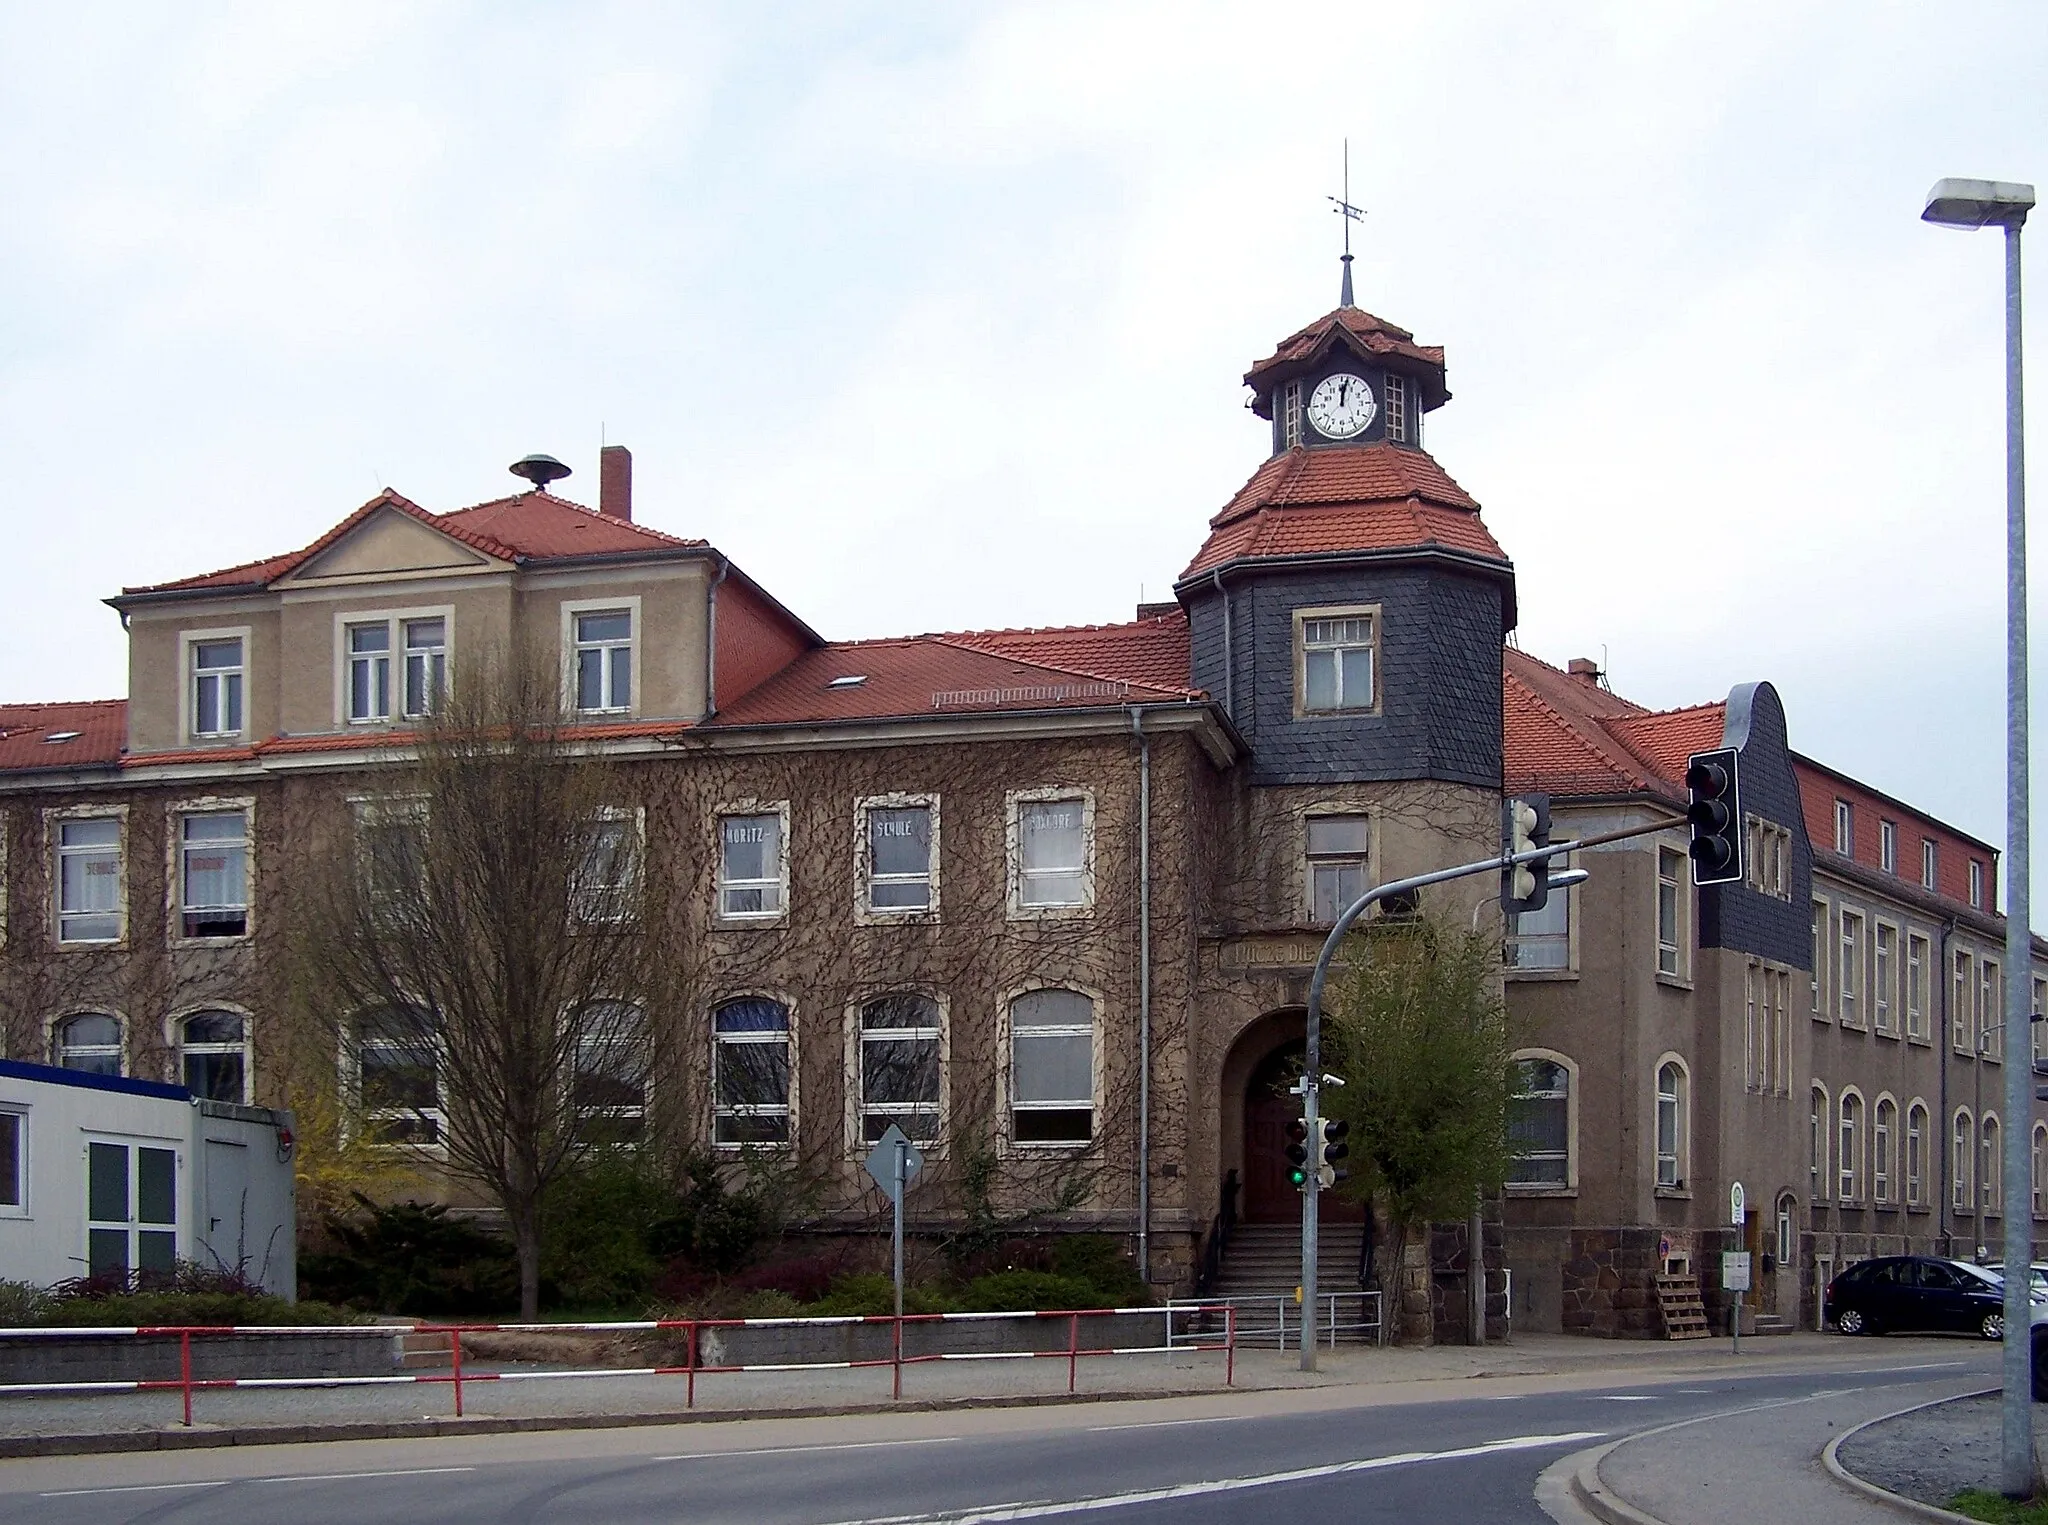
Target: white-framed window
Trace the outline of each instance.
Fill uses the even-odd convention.
[[[1532,1191],[1575,1189],[1576,1185],[1576,1066],[1562,1054],[1536,1050],[1519,1053],[1513,1059],[1514,1089],[1509,1108],[1509,1138],[1513,1155],[1506,1183],[1511,1190]]]
[[[1276,410],[1279,415],[1281,442],[1284,449],[1301,444],[1302,385],[1299,380],[1284,383],[1278,390],[1278,405]]]
[[[1345,909],[1366,893],[1370,829],[1370,818],[1361,814],[1306,815],[1303,820],[1311,925],[1332,925]]]
[[[178,1160],[175,1148],[103,1138],[87,1139],[87,1274],[93,1276],[140,1272],[170,1274],[175,1268],[177,1245]]]
[[[1379,610],[1377,605],[1340,608],[1298,609],[1294,612],[1296,661],[1296,710],[1303,715],[1372,711],[1378,704],[1376,681]]]
[[[1809,1199],[1818,1203],[1827,1200],[1829,1189],[1830,1133],[1831,1113],[1829,1092],[1816,1080],[1810,1090],[1809,1144]]]
[[[1659,1187],[1673,1189],[1684,1188],[1688,1177],[1687,1165],[1689,1120],[1688,1089],[1689,1076],[1684,1062],[1675,1056],[1668,1056],[1659,1062],[1656,1074],[1656,1182]]]
[[[1932,891],[1936,889],[1937,881],[1937,845],[1935,840],[1923,838],[1921,857],[1921,883],[1923,888]]]
[[[29,1215],[30,1148],[28,1108],[0,1104],[0,1217],[25,1217]]]
[[[2044,1164],[2048,1164],[2048,1124],[2036,1122],[2033,1129],[2030,1153],[2031,1213],[2036,1218],[2044,1217]]]
[[[1547,972],[1568,971],[1571,967],[1571,888],[1551,887],[1543,907],[1536,910],[1512,913],[1509,917],[1504,952],[1507,967],[1518,972]]]
[[[1748,840],[1750,851],[1746,871],[1749,888],[1782,900],[1790,900],[1789,864],[1791,853],[1790,829],[1752,814],[1747,817]]]
[[[445,1126],[442,1091],[441,1036],[430,1014],[418,1010],[384,1009],[364,1013],[356,1019],[353,1033],[354,1091],[373,1129],[376,1142],[395,1145],[439,1146]]]
[[[362,891],[369,903],[381,913],[399,915],[418,910],[425,884],[428,819],[428,803],[421,798],[352,800],[355,819],[357,859]]]
[[[1792,976],[1789,970],[1779,969],[1772,972],[1767,987],[1775,993],[1771,1006],[1771,1029],[1774,1034],[1773,1051],[1775,1058],[1773,1089],[1775,1094],[1789,1096],[1791,1068],[1791,1025],[1790,1021]]]
[[[1974,909],[1983,909],[1985,902],[1985,880],[1984,865],[1981,861],[1973,859],[1969,861],[1969,902]]]
[[[177,815],[178,934],[185,939],[233,939],[249,934],[248,816],[245,809],[184,811]]]
[[[1852,806],[1848,801],[1837,799],[1834,803],[1834,851],[1846,857],[1854,857],[1853,814]]]
[[[344,630],[346,657],[346,720],[353,725],[388,722],[392,713],[392,640],[390,620],[381,619],[345,625]]]
[[[1996,1216],[2002,1208],[2002,1142],[2000,1124],[1996,1114],[1987,1110],[1981,1120],[1981,1162],[1979,1176],[1983,1212]]]
[[[767,996],[747,996],[724,1001],[713,1010],[713,1143],[720,1148],[789,1144],[793,1138],[792,1121],[795,1072],[792,1062],[791,1015],[785,1003]]]
[[[1955,1212],[1973,1212],[1975,1202],[1975,1124],[1973,1115],[1967,1107],[1958,1107],[1953,1116],[1951,1142],[1952,1148],[1951,1171],[1951,1206]]]
[[[1896,1162],[1897,1105],[1890,1096],[1880,1096],[1872,1110],[1872,1200],[1878,1205],[1883,1206],[1892,1204]]]
[[[1685,970],[1684,949],[1684,888],[1689,880],[1684,853],[1661,844],[1657,849],[1658,880],[1657,887],[1657,972],[1668,978],[1682,978]]]
[[[249,1026],[247,1016],[231,1010],[209,1009],[187,1014],[175,1023],[181,1083],[197,1097],[245,1106],[250,1100]]]
[[[1925,1207],[1927,1202],[1926,1183],[1926,1155],[1930,1120],[1927,1106],[1917,1098],[1908,1105],[1906,1129],[1906,1201],[1909,1207]]]
[[[1880,867],[1885,873],[1898,874],[1898,829],[1896,823],[1888,820],[1880,820],[1879,828]]]
[[[1765,991],[1768,983],[1768,974],[1756,961],[1749,961],[1745,970],[1744,1072],[1746,1089],[1757,1093],[1766,1090],[1769,1040]]]
[[[2031,981],[2030,1031],[2031,1041],[2030,1047],[2032,1060],[2037,1066],[2048,1054],[2048,1021],[2043,1021],[2043,1014],[2048,1011],[2048,980],[2037,977]]]
[[[1789,1027],[1790,973],[1750,960],[1746,968],[1745,995],[1745,1087],[1760,1094],[1786,1094],[1789,1083]]]
[[[1862,1096],[1853,1088],[1845,1088],[1839,1098],[1837,1159],[1839,1200],[1846,1204],[1859,1203],[1863,1195],[1863,1144],[1864,1104]]]
[[[1928,938],[1909,933],[1907,940],[1906,978],[1905,995],[1907,1036],[1911,1039],[1928,1040],[1928,974],[1931,946]]]
[[[784,802],[775,805],[743,808],[719,814],[719,917],[729,921],[766,921],[781,917],[786,910],[788,866],[787,835],[788,805]]]
[[[1981,1056],[1994,1062],[2002,1060],[2004,1045],[2002,992],[1998,964],[1988,958],[1980,960],[1976,1000],[1976,1010]]]
[[[859,1012],[859,1070],[860,1142],[874,1144],[893,1122],[915,1141],[935,1141],[941,1132],[943,1085],[943,1017],[938,1003],[924,994],[900,991],[864,1003]]]
[[[589,822],[571,890],[571,903],[577,920],[586,925],[620,924],[632,921],[638,910],[644,816],[639,808],[601,807]]]
[[[189,667],[189,735],[194,739],[223,739],[241,736],[245,728],[246,632],[190,633],[184,638]]]
[[[570,671],[573,708],[580,713],[625,713],[636,709],[635,641],[638,609],[636,599],[608,606],[564,606],[570,637]]]
[[[935,916],[939,908],[939,802],[934,796],[890,795],[856,801],[858,910],[863,920],[883,921],[925,919]]]
[[[57,819],[58,940],[60,944],[96,944],[120,942],[125,932],[125,878],[123,866],[123,817],[111,814]]]
[[[1839,915],[1840,941],[1840,962],[1838,976],[1841,1024],[1845,1027],[1860,1028],[1864,1025],[1863,992],[1864,936],[1864,916],[1844,908]]]
[[[118,1017],[104,1012],[82,1012],[65,1017],[53,1024],[51,1036],[51,1061],[58,1067],[90,1074],[117,1077],[126,1073],[123,1023]]]
[[[403,649],[404,671],[402,713],[409,718],[425,717],[437,711],[447,691],[448,623],[446,616],[435,615],[399,620]]]
[[[1083,992],[1060,988],[1044,988],[1017,994],[1009,1002],[1011,1139],[1019,1145],[1083,1145],[1092,1138],[1095,1112],[1094,1067],[1095,1001]]]
[[[570,1093],[576,1139],[581,1144],[602,1147],[632,1147],[644,1141],[652,1063],[652,1046],[645,1015],[636,1004],[614,1001],[594,1001],[584,1006],[577,1016]]]
[[[1896,1005],[1895,995],[1897,931],[1894,927],[1881,922],[1876,924],[1873,933],[1872,958],[1871,1005],[1873,1027],[1880,1033],[1890,1034],[1896,1031],[1895,1019]]]
[[[1396,442],[1407,442],[1409,437],[1408,422],[1408,383],[1405,377],[1390,373],[1383,376],[1382,393],[1383,415],[1386,439]]]
[[[1091,792],[1050,789],[1011,793],[1009,797],[1009,854],[1012,916],[1071,915],[1092,908],[1094,899],[1094,804]]]
[[[1828,903],[1816,899],[1812,908],[1811,989],[1811,1011],[1815,1020],[1826,1021],[1830,1019],[1827,975],[1832,952]]]
[[[1780,1196],[1776,1205],[1776,1258],[1780,1267],[1795,1264],[1796,1238],[1795,1224],[1796,1218],[1796,1200],[1791,1193],[1785,1193]]]
[[[1950,1022],[1953,1048],[1956,1052],[1974,1054],[1977,1040],[1970,1005],[1973,984],[1971,974],[1973,960],[1967,951],[1958,951],[1954,958]]]

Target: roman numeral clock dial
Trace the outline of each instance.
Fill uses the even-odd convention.
[[[1310,423],[1328,439],[1350,439],[1369,427],[1377,412],[1377,403],[1367,382],[1356,374],[1338,373],[1324,378],[1313,391],[1307,410]]]

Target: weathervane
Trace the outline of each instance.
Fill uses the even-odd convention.
[[[1363,221],[1364,209],[1349,202],[1348,167],[1348,137],[1343,145],[1343,193],[1341,197],[1327,197],[1333,204],[1333,210],[1343,219],[1344,237],[1340,306],[1346,308],[1355,307],[1351,269],[1352,255],[1350,248],[1349,235],[1352,222]]]

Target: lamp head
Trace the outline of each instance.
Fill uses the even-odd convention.
[[[2035,191],[2030,184],[1950,178],[1938,181],[1930,191],[1921,217],[1929,223],[1966,229],[1994,225],[2014,228],[2021,224],[2035,204]]]

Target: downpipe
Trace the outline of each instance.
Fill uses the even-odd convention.
[[[1131,711],[1132,729],[1139,746],[1139,977],[1140,981],[1139,1018],[1140,1065],[1138,1175],[1138,1256],[1141,1275],[1148,1285],[1152,1282],[1150,1169],[1151,1113],[1151,865],[1150,861],[1151,773],[1149,738],[1143,728],[1143,706],[1134,706]]]

